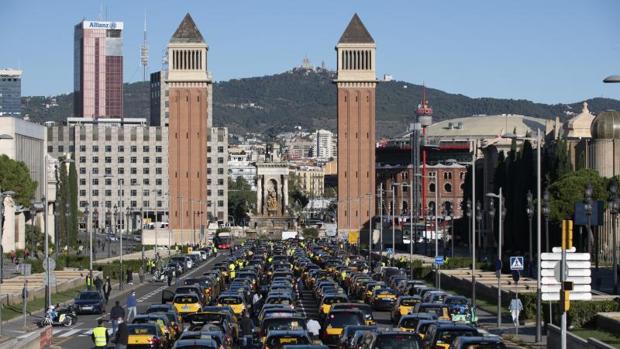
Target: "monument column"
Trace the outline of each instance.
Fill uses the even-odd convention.
[[[283,201],[282,214],[285,215],[286,213],[286,208],[287,208],[289,204],[288,199],[288,194],[287,196],[288,190],[288,177],[287,175],[283,175],[282,184],[283,182],[282,189]]]
[[[257,179],[257,208],[256,212],[259,214],[263,213],[262,212],[262,179],[263,178],[259,177]]]

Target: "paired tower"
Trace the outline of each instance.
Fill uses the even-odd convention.
[[[337,78],[335,82],[337,86],[338,178],[338,230],[342,233],[359,230],[370,222],[375,213],[375,95],[377,81],[376,76],[376,46],[374,40],[356,13],[351,20],[336,46],[337,56]]]
[[[208,47],[190,15],[187,14],[170,40],[168,50],[169,119],[168,145],[169,177],[170,229],[181,231],[200,228],[201,220],[195,218],[195,211],[203,206],[207,201],[207,152],[208,130],[212,122],[211,110],[212,82],[207,69],[207,55]]]

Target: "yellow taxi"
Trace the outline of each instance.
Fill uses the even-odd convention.
[[[177,312],[181,317],[186,314],[189,314],[197,312],[201,310],[202,305],[198,296],[194,294],[179,294],[174,296],[172,303]]]
[[[394,323],[398,322],[401,317],[407,315],[412,312],[417,304],[421,302],[421,297],[417,296],[402,296],[398,298],[398,299],[391,313],[391,319]]]
[[[349,301],[347,296],[343,294],[333,294],[329,295],[325,295],[322,299],[319,307],[320,311],[320,315],[325,316],[330,312],[332,303],[333,304],[342,303],[346,303]]]
[[[327,316],[324,324],[325,328],[321,335],[321,340],[324,344],[329,346],[338,345],[340,338],[343,333],[346,326],[359,326],[365,324],[364,316],[362,312],[358,310],[342,309],[344,310],[335,310],[330,312]]]
[[[167,340],[164,334],[161,332],[160,327],[152,323],[147,323],[143,324],[128,324],[128,342],[127,349],[150,347],[148,348],[163,348],[168,346]]]
[[[415,332],[417,328],[418,323],[423,320],[435,320],[438,318],[434,314],[426,313],[417,313],[415,314],[405,315],[401,317],[396,327],[402,331]]]
[[[446,304],[430,303],[419,303],[415,305],[414,313],[431,313],[437,316],[439,320],[452,320],[449,312],[449,308]]]
[[[246,306],[243,297],[237,294],[223,294],[218,297],[217,306],[227,306],[231,308],[236,316],[240,316],[247,307]]]

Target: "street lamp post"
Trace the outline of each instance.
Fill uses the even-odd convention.
[[[92,245],[92,229],[89,229],[90,221],[89,216],[90,212],[88,203],[86,205],[84,209],[84,213],[86,229],[86,233],[88,234],[89,238],[89,272],[92,279],[93,262]]]
[[[552,249],[549,238],[549,226],[550,204],[550,195],[548,189],[545,189],[543,196],[543,200],[542,213],[544,217],[545,221],[545,240],[546,238],[545,250],[550,252]],[[550,300],[549,305],[549,323],[552,323],[552,303]]]
[[[591,183],[587,183],[585,190],[585,202],[584,207],[587,218],[588,242],[588,252],[595,255],[595,268],[598,272],[599,263],[598,265],[598,242],[592,231],[591,217],[593,212],[593,201],[592,197],[593,193],[593,188]]]
[[[476,258],[475,253],[477,244],[475,230],[473,228],[472,243],[472,304],[475,305],[476,288],[475,271],[475,266]],[[480,228],[482,219],[482,210],[480,201],[476,201],[474,208],[475,221],[473,221],[477,223],[478,228]],[[474,224],[474,228],[477,226]]]
[[[613,267],[613,293],[617,294],[618,290],[618,286],[617,245],[617,216],[620,209],[620,199],[618,195],[618,186],[617,181],[614,176],[611,182],[609,189],[609,204],[610,212],[613,218],[612,225],[613,232],[612,241],[612,245],[613,249],[612,253]]]
[[[504,215],[503,204],[504,206],[503,199],[502,189],[500,186],[499,190],[499,194],[487,193],[487,197],[493,198],[497,198],[498,200],[500,212],[499,216],[498,229],[498,262],[499,270],[497,270],[497,295],[498,299],[497,306],[497,325],[500,329],[502,325],[501,312],[501,272],[502,250],[503,219]],[[491,234],[493,235],[494,218],[495,212],[494,202],[492,199],[489,203],[490,205],[489,214],[491,217]]]
[[[472,246],[471,244],[472,240],[471,237],[472,229],[472,225],[469,220],[473,219],[472,218],[472,203],[471,199],[467,199],[466,204],[466,216],[468,220],[467,224],[468,226],[468,247],[470,250]]]
[[[532,224],[532,220],[535,212],[534,208],[533,199],[533,194],[528,190],[526,197],[526,213],[528,217],[528,223],[529,235],[528,233],[529,240],[528,270],[530,275],[532,274],[533,258],[533,243]]]

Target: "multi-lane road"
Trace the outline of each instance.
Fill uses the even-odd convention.
[[[79,315],[77,323],[71,327],[67,328],[63,327],[53,327],[53,344],[68,349],[82,349],[91,348],[93,344],[91,338],[91,329],[97,325],[97,320],[102,318],[107,320],[109,313],[102,315]],[[174,290],[175,286],[174,284],[169,288],[166,283],[154,283],[149,281],[135,288],[136,296],[138,299],[138,313],[144,312],[149,305],[161,303],[161,294],[163,290],[168,289]],[[196,275],[201,275],[209,269],[215,263],[225,257],[221,255],[215,258],[211,258],[197,267],[188,271],[179,278],[179,285],[183,279]],[[5,335],[16,337],[22,336],[28,334],[23,329],[23,324],[20,320],[6,325],[3,330]],[[126,305],[127,292],[121,293],[113,293],[107,308],[108,312],[117,300],[124,306]],[[111,324],[106,321],[106,326],[111,334]],[[126,286],[125,291],[130,290]],[[39,316],[43,314],[33,314]]]

